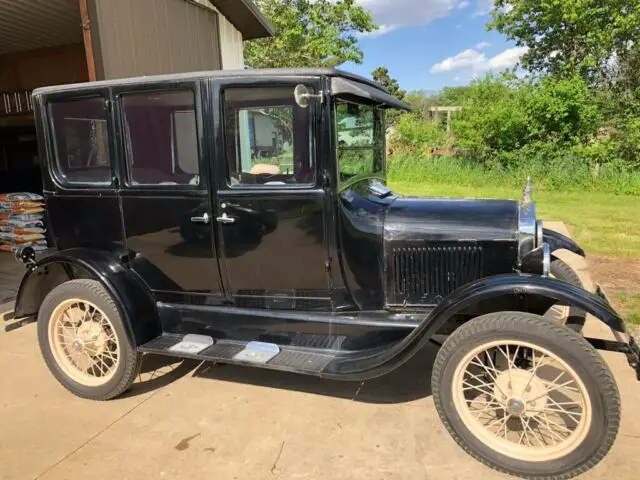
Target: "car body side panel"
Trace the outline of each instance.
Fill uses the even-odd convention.
[[[82,191],[70,191],[53,194],[45,191],[46,204],[49,220],[53,223],[55,243],[59,250],[64,250],[72,248],[88,247],[103,250],[116,250],[124,247],[123,232],[118,199],[114,191],[97,192],[93,190],[86,190]]]
[[[221,260],[224,264],[229,287],[229,293],[236,305],[260,308],[330,310],[330,294],[326,264],[327,251],[325,242],[323,209],[324,191],[319,189],[283,192],[257,191],[252,193],[227,190],[217,192],[220,209],[235,222],[216,225],[220,236]]]
[[[210,224],[192,222],[191,217],[200,217],[211,211],[207,191],[200,195],[196,192],[190,195],[168,194],[162,191],[141,193],[133,191],[124,191],[122,195],[123,222],[126,236],[127,248],[139,254],[132,263],[132,268],[140,275],[153,291],[174,292],[209,295],[222,297],[222,290]]]
[[[383,229],[384,216],[388,207],[392,200],[377,198],[368,191],[369,181],[364,180],[349,187],[338,194],[338,231],[340,248],[340,260],[345,283],[353,299],[360,309],[382,308],[384,301]]]

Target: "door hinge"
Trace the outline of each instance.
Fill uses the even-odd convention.
[[[329,272],[331,268],[331,259],[329,259],[325,261],[325,268],[327,272]]]

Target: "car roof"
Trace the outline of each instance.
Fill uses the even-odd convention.
[[[88,90],[134,84],[148,84],[192,80],[224,78],[277,77],[301,77],[318,76],[339,77],[359,82],[384,92],[388,93],[384,86],[370,79],[338,69],[322,68],[297,68],[293,69],[258,69],[224,70],[206,71],[134,77],[130,78],[108,80],[51,86],[38,88],[33,91],[33,96],[62,92]]]

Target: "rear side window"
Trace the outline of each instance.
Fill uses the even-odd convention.
[[[197,126],[195,110],[195,98],[193,90],[173,90],[169,91],[157,91],[122,95],[121,103],[124,119],[124,129],[128,176],[130,185],[200,185],[200,180]]]
[[[110,158],[107,115],[104,98],[100,97],[93,97],[50,102],[49,106],[53,133],[56,170],[58,174],[66,183],[75,184],[86,184],[109,185],[112,178]]]

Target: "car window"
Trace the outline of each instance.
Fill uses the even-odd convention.
[[[340,182],[344,183],[356,178],[381,174],[384,170],[385,150],[384,121],[382,112],[378,108],[352,103],[338,103],[335,108],[338,167]]]
[[[51,102],[49,106],[54,143],[55,161],[55,167],[58,174],[66,183],[79,184],[93,184],[106,185],[110,184],[112,179],[107,122],[107,115],[104,98],[100,97],[90,97],[92,98],[72,99]]]
[[[309,108],[303,109],[297,106],[294,100],[293,87],[272,87],[270,88],[233,88],[225,90],[225,122],[227,157],[229,172],[229,185],[236,186],[278,187],[306,185],[314,183],[315,175],[311,141],[311,114]]]
[[[126,94],[121,96],[128,176],[128,180],[131,185],[199,185],[200,181],[197,125],[195,111],[195,98],[193,90],[171,90]]]

